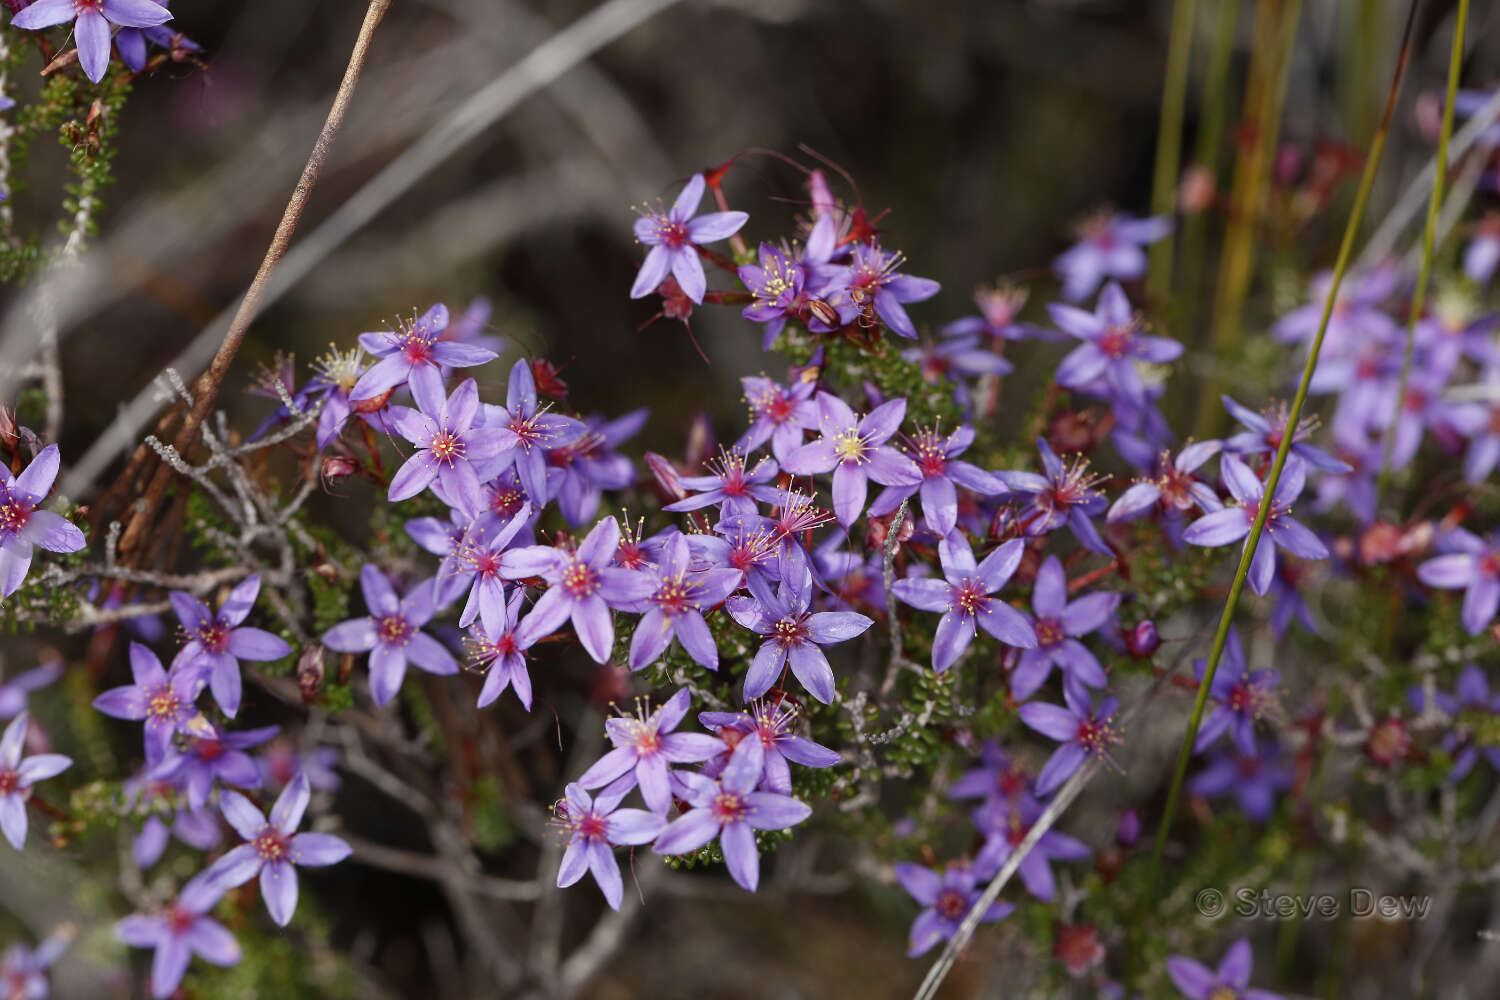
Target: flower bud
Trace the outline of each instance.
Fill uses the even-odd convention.
[[[1151,657],[1162,644],[1155,625],[1151,620],[1147,619],[1139,623],[1133,628],[1124,631],[1123,636],[1127,648],[1132,656],[1143,659]]]
[[[325,678],[324,659],[324,650],[321,645],[315,644],[307,647],[298,658],[296,668],[297,683],[301,693],[304,704],[311,704],[317,699]]]
[[[1134,846],[1138,839],[1141,831],[1141,821],[1138,813],[1135,809],[1131,808],[1125,810],[1121,813],[1116,832],[1116,841],[1121,847],[1128,848]]]

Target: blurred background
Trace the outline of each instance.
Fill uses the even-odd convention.
[[[1152,0],[687,0],[652,15],[548,86],[526,96],[330,251],[256,321],[221,401],[238,427],[254,426],[270,405],[244,393],[254,367],[284,351],[301,361],[439,300],[457,311],[476,296],[493,302],[492,331],[508,338],[509,352],[486,376],[493,393],[514,356],[542,354],[561,367],[577,409],[613,414],[648,405],[654,416],[635,447],[680,453],[684,425],[704,411],[727,437],[741,420],[739,376],[780,367],[736,309],[703,309],[692,319],[707,365],[674,321],[649,322],[658,304],[626,297],[641,255],[631,236],[632,206],[672,197],[688,175],[738,157],[726,185],[732,207],[751,212],[747,238],[778,237],[805,201],[804,174],[781,158],[836,164],[858,183],[838,182],[840,195],[884,216],[885,243],[906,252],[909,272],[942,280],[943,293],[911,311],[924,331],[972,311],[971,291],[1002,276],[1040,282],[1078,220],[1104,205],[1146,214],[1171,4]],[[63,454],[82,455],[104,427],[242,293],[261,258],[340,79],[364,6],[349,0],[258,0],[254,3],[177,1],[176,25],[203,46],[205,66],[171,65],[139,83],[126,108],[115,172],[91,255],[99,280],[79,293],[75,319],[62,330],[67,413]],[[810,898],[702,899],[649,908],[590,996],[894,996],[910,990],[926,966],[901,957],[911,907],[899,896],[855,890]],[[297,236],[306,237],[442,117],[592,6],[575,0],[396,0],[379,30],[353,105]],[[1281,136],[1287,144],[1368,143],[1384,96],[1405,6],[1388,0],[1307,0],[1296,38]],[[371,916],[375,941],[349,942],[333,913],[334,940],[358,949],[401,996],[432,995],[431,956],[408,930],[410,913],[442,911],[438,891],[351,865],[321,882],[328,894]],[[1413,110],[1419,94],[1440,86],[1446,59],[1445,2],[1423,9],[1411,71],[1375,204],[1387,204],[1430,152]],[[1496,12],[1482,4],[1471,25],[1466,87],[1494,79]],[[1291,0],[1242,0],[1230,80],[1233,109],[1251,52],[1254,9]],[[951,996],[981,993],[995,967],[979,961],[954,974]],[[1197,80],[1220,2],[1202,0],[1192,73]],[[1328,264],[1339,221],[1305,247],[1312,263]],[[1189,97],[1188,151],[1197,129],[1196,82]],[[975,942],[975,956],[1002,947],[998,933]],[[37,168],[61,150],[37,150]]]

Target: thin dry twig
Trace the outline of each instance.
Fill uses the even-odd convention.
[[[261,306],[273,272],[286,253],[330,149],[339,132],[365,62],[374,32],[389,6],[391,0],[371,0],[333,104],[259,268],[241,302],[207,371],[198,379],[194,402],[175,440],[175,450],[180,453],[186,450],[213,406],[227,372]],[[158,466],[141,504],[127,526],[120,550],[128,554],[135,550],[154,523],[172,471],[165,462]]]

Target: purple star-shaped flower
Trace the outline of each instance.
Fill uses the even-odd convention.
[[[329,834],[297,832],[310,798],[310,786],[306,776],[300,775],[278,795],[268,818],[247,799],[235,791],[221,792],[220,808],[228,822],[246,842],[230,850],[206,871],[207,878],[223,889],[238,887],[259,875],[261,892],[269,913],[278,926],[286,926],[295,912],[299,884],[294,866],[327,866],[339,863],[353,853],[351,847],[342,839]]]
[[[486,598],[504,603],[504,588],[500,565],[503,554],[520,533],[531,525],[533,510],[528,500],[509,521],[497,524],[487,518],[477,518],[463,534],[439,574],[445,595],[458,593],[470,583],[468,596],[458,621],[460,627],[469,627],[479,615],[482,601]]]
[[[0,957],[0,988],[6,989],[5,1000],[48,1000],[51,994],[51,985],[48,978],[48,970],[67,948],[74,936],[73,929],[66,926],[55,931],[33,949],[20,942],[12,943]]]
[[[38,0],[12,17],[12,25],[17,28],[36,30],[73,21],[73,34],[77,47],[79,64],[90,81],[97,84],[103,77],[110,58],[112,25],[130,28],[151,28],[171,20],[172,15],[165,7],[151,0]]]
[[[1097,630],[1109,622],[1121,598],[1120,593],[1094,593],[1069,601],[1065,573],[1057,556],[1050,556],[1038,572],[1032,598],[1033,615],[1028,618],[1036,640],[1034,648],[1024,650],[1011,680],[1011,695],[1019,701],[1028,698],[1040,688],[1057,664],[1063,673],[1089,687],[1100,688],[1107,684],[1107,676],[1093,653],[1079,641],[1080,637]]]
[[[785,702],[775,703],[757,701],[752,703],[748,712],[704,712],[699,714],[699,723],[715,731],[727,746],[722,759],[725,764],[740,739],[759,739],[764,751],[763,771],[760,787],[764,790],[789,796],[792,789],[789,761],[807,767],[824,768],[836,765],[844,759],[840,754],[791,731],[797,711]]]
[[[1159,466],[1161,471],[1155,478],[1141,480],[1131,485],[1108,510],[1106,521],[1111,524],[1127,521],[1141,516],[1158,503],[1164,511],[1182,513],[1196,506],[1207,514],[1223,508],[1212,487],[1192,474],[1205,462],[1222,449],[1222,441],[1210,440],[1187,445],[1172,460],[1166,452],[1162,454]]]
[[[781,576],[781,541],[772,522],[762,516],[746,517],[722,518],[714,527],[712,535],[693,534],[686,537],[695,561],[695,567],[704,568],[723,567],[738,572],[745,587],[758,597],[769,600],[775,583]]]
[[[718,670],[717,648],[701,611],[721,604],[740,585],[741,573],[727,568],[690,572],[691,553],[685,536],[677,533],[662,546],[659,565],[641,570],[655,585],[655,591],[640,604],[644,610],[632,639],[629,660],[631,670],[640,670],[655,662],[676,639],[695,661],[709,670]]]
[[[579,439],[588,429],[581,421],[552,414],[539,404],[534,376],[530,364],[521,358],[513,366],[508,379],[507,401],[504,407],[487,404],[482,407],[484,427],[500,430],[503,443],[497,460],[479,476],[487,482],[513,464],[526,494],[539,506],[549,497],[547,474],[548,451],[563,447]]]
[[[1270,587],[1276,566],[1276,548],[1282,548],[1304,559],[1326,559],[1330,552],[1317,536],[1290,515],[1290,510],[1305,486],[1306,467],[1302,461],[1289,457],[1265,524],[1271,544],[1262,543],[1257,546],[1250,569],[1249,582],[1257,594],[1264,595]],[[1246,538],[1265,498],[1263,482],[1235,455],[1225,454],[1221,461],[1221,475],[1237,503],[1201,517],[1187,528],[1183,537],[1190,544],[1211,547],[1229,545]]]
[[[721,453],[718,460],[704,463],[710,474],[705,476],[682,476],[679,481],[683,489],[700,492],[665,506],[663,510],[671,512],[687,512],[718,503],[722,516],[753,515],[758,512],[757,501],[774,504],[781,500],[784,492],[772,484],[779,470],[776,461],[764,457],[752,468],[747,468],[745,453],[732,449]]]
[[[1280,995],[1264,990],[1248,988],[1252,968],[1252,951],[1248,939],[1242,938],[1232,944],[1221,960],[1216,970],[1211,970],[1196,960],[1183,956],[1169,956],[1166,960],[1166,968],[1169,976],[1182,995],[1190,1000],[1282,1000]]]
[[[440,675],[457,674],[458,664],[451,652],[440,642],[419,630],[435,615],[435,579],[430,579],[417,585],[403,598],[398,598],[389,581],[373,564],[364,564],[360,575],[361,587],[370,615],[336,624],[323,635],[323,644],[336,651],[350,653],[370,652],[369,661],[371,695],[378,706],[388,703],[400,688],[410,661],[423,670]]]
[[[1072,465],[1065,464],[1043,438],[1036,441],[1045,475],[1019,471],[1004,472],[997,475],[1015,491],[1032,494],[1033,498],[1026,511],[1024,525],[1028,534],[1034,536],[1050,533],[1067,523],[1082,546],[1091,551],[1113,559],[1114,554],[1100,536],[1091,519],[1106,509],[1107,499],[1096,487],[1104,477],[1090,476],[1088,461],[1080,456]]]
[[[611,606],[624,608],[651,595],[653,582],[642,573],[611,565],[621,537],[618,522],[611,516],[601,520],[575,549],[540,545],[511,549],[501,555],[500,574],[507,579],[542,578],[549,585],[517,630],[517,639],[529,646],[556,631],[570,618],[581,645],[600,664],[607,662],[614,643],[614,628],[610,613]]]
[[[1056,374],[1057,382],[1068,388],[1083,389],[1102,379],[1117,393],[1136,406],[1145,405],[1145,391],[1136,363],[1166,364],[1180,356],[1183,349],[1179,342],[1141,333],[1141,321],[1118,284],[1110,281],[1100,294],[1094,312],[1090,313],[1070,305],[1053,304],[1048,307],[1053,320],[1060,329],[1083,342],[1063,359]]]
[[[1281,404],[1262,415],[1251,410],[1225,394],[1221,400],[1226,409],[1246,430],[1230,436],[1224,443],[1224,451],[1243,456],[1274,453],[1278,450],[1286,432],[1289,415],[1287,405]],[[1307,443],[1303,439],[1311,434],[1316,424],[1309,418],[1303,418],[1297,427],[1291,452],[1318,470],[1335,473],[1349,473],[1353,467],[1322,449]]]
[[[208,737],[213,735],[214,729],[193,704],[202,686],[201,676],[195,671],[182,669],[176,665],[170,673],[163,669],[158,658],[145,646],[132,642],[129,648],[129,657],[134,683],[105,691],[93,700],[93,707],[105,715],[128,720],[144,720],[145,746],[148,762],[154,764],[162,759],[174,732],[180,732],[186,735]]]
[[[423,379],[412,382],[411,390],[420,410],[391,405],[388,421],[395,431],[418,448],[392,477],[387,498],[393,502],[410,499],[437,482],[441,487],[440,499],[474,517],[482,508],[477,467],[488,468],[488,463],[504,451],[516,446],[514,437],[501,429],[477,423],[479,404],[477,385],[473,379],[467,379],[445,398],[440,381]]]
[[[974,826],[987,840],[975,858],[974,868],[982,877],[993,876],[1024,840],[1044,808],[1034,799],[1029,798],[1013,806],[999,803],[986,803],[973,812]],[[1020,863],[1017,873],[1028,891],[1039,900],[1050,902],[1055,896],[1055,882],[1050,865],[1051,861],[1078,861],[1087,859],[1092,854],[1088,846],[1073,837],[1049,829]]]
[[[565,787],[565,798],[555,805],[556,820],[568,837],[568,843],[560,863],[556,884],[560,888],[571,886],[581,879],[586,870],[591,873],[610,907],[618,911],[624,894],[620,869],[612,848],[616,846],[645,844],[655,840],[667,822],[662,816],[645,810],[617,808],[628,788],[617,789],[613,785],[592,799],[577,782]]]
[[[1446,552],[1423,562],[1418,568],[1418,577],[1427,586],[1442,589],[1465,589],[1461,615],[1462,623],[1470,635],[1477,635],[1493,620],[1500,607],[1500,533],[1486,540],[1462,528],[1455,528],[1444,536],[1438,546]]]
[[[978,564],[968,543],[961,533],[955,532],[939,544],[939,555],[944,579],[909,577],[895,582],[892,589],[896,596],[908,605],[923,610],[942,613],[933,638],[933,668],[938,673],[946,672],[975,638],[977,628],[1010,645],[1025,649],[1032,648],[1036,642],[1034,631],[1024,615],[999,598],[990,596],[1003,587],[1018,567],[1024,551],[1024,542],[1020,539],[1007,540]]]
[[[635,483],[636,473],[633,462],[615,450],[619,445],[639,432],[649,414],[643,407],[608,422],[599,416],[588,417],[583,435],[562,447],[553,449],[546,454],[548,483],[560,510],[569,523],[576,526],[588,523],[594,518],[601,504],[604,491],[625,489]]]
[[[1489,725],[1491,717],[1500,716],[1500,693],[1492,697],[1484,671],[1476,664],[1468,664],[1460,674],[1453,693],[1435,692],[1436,705],[1449,719],[1451,724],[1442,741],[1442,749],[1454,762],[1447,779],[1451,782],[1459,782],[1471,771],[1482,753],[1493,768],[1500,772],[1500,747],[1483,745],[1476,737],[1476,729]],[[1409,700],[1416,711],[1425,712],[1427,708],[1425,694],[1419,686],[1409,691]]]
[[[826,300],[838,310],[840,321],[846,325],[855,321],[859,315],[873,313],[899,336],[915,340],[917,332],[903,304],[924,301],[935,296],[941,287],[938,281],[897,273],[905,259],[902,254],[864,243],[854,245],[848,265],[833,280],[824,292]]]
[[[644,297],[658,288],[670,272],[684,292],[695,304],[701,304],[706,288],[706,278],[697,250],[698,245],[726,239],[740,230],[748,220],[748,214],[740,211],[715,212],[694,218],[706,188],[706,182],[701,174],[695,174],[689,180],[669,210],[645,213],[633,226],[638,242],[651,247],[633,283],[630,294],[631,299]]]
[[[487,593],[479,600],[479,621],[470,628],[465,644],[472,668],[486,673],[476,707],[482,708],[494,702],[508,686],[512,687],[525,708],[529,711],[532,703],[532,686],[526,663],[526,652],[530,643],[523,644],[517,637],[517,629],[525,588],[518,586],[508,596]]]
[[[259,574],[252,574],[235,587],[227,597],[216,615],[201,601],[188,593],[175,591],[169,594],[170,601],[188,639],[177,659],[185,669],[200,671],[208,677],[210,688],[217,703],[231,719],[236,715],[242,696],[242,680],[238,660],[273,661],[291,654],[291,646],[282,639],[262,629],[241,626],[257,599],[260,586]]]
[[[806,292],[807,271],[797,259],[763,241],[758,249],[758,264],[739,266],[737,273],[754,300],[742,312],[743,318],[765,324],[762,349],[769,351],[785,326],[788,317],[797,315],[805,309],[809,298]]]
[[[22,711],[9,723],[0,739],[0,828],[9,842],[18,851],[23,849],[28,828],[26,806],[33,784],[55,776],[70,767],[73,761],[64,755],[48,753],[22,758],[29,719],[27,712]]]
[[[222,897],[225,890],[215,885],[205,872],[186,882],[176,900],[159,912],[126,916],[115,925],[116,938],[133,947],[155,949],[150,980],[152,997],[163,1000],[175,993],[194,953],[214,965],[226,967],[239,963],[243,952],[234,937],[223,925],[206,915]]]
[[[1189,793],[1206,798],[1217,798],[1233,793],[1242,812],[1255,822],[1265,822],[1272,814],[1279,794],[1292,786],[1295,776],[1295,767],[1273,740],[1263,739],[1255,741],[1254,753],[1244,754],[1236,745],[1222,746],[1209,755],[1207,766],[1188,780],[1185,786]]]
[[[785,470],[795,475],[812,475],[833,471],[833,506],[839,522],[847,528],[858,518],[864,507],[869,479],[886,486],[921,484],[922,476],[915,463],[885,443],[897,432],[905,413],[906,399],[894,399],[882,404],[862,418],[858,418],[846,403],[829,393],[821,392],[817,395],[821,438],[795,449],[785,460]]]
[[[1072,678],[1065,678],[1063,683],[1065,707],[1039,702],[1028,702],[1020,706],[1018,713],[1022,721],[1031,728],[1061,744],[1039,772],[1036,783],[1036,794],[1043,796],[1051,794],[1092,755],[1108,759],[1108,746],[1120,739],[1110,721],[1118,706],[1118,700],[1112,696],[1106,696],[1095,711],[1085,687]]]
[[[1211,684],[1210,695],[1214,702],[1214,709],[1203,722],[1195,742],[1195,752],[1201,752],[1227,730],[1241,753],[1252,757],[1255,752],[1255,724],[1263,712],[1277,703],[1275,687],[1279,680],[1279,672],[1270,668],[1249,672],[1243,646],[1236,631],[1232,626],[1227,637],[1223,658]],[[1197,659],[1194,664],[1196,676],[1201,684],[1207,665],[1207,659]]]
[[[825,705],[831,702],[835,691],[833,672],[821,647],[855,638],[873,625],[873,619],[854,612],[809,612],[812,590],[811,574],[805,570],[799,578],[784,579],[774,595],[732,597],[726,603],[726,609],[738,623],[766,639],[756,654],[745,677],[743,697],[746,702],[764,695],[776,682],[778,676],[789,663],[793,674],[808,692]]]
[[[912,924],[909,934],[908,957],[916,957],[926,952],[939,942],[951,939],[964,918],[982,894],[972,870],[967,865],[951,865],[941,874],[915,863],[903,862],[894,866],[895,874],[902,887],[924,908]],[[1015,909],[1013,904],[997,901],[981,917],[982,922],[992,922],[1005,918]]]
[[[673,732],[690,709],[690,692],[684,687],[649,715],[638,705],[638,715],[607,719],[605,725],[606,733],[614,746],[578,778],[578,784],[585,790],[609,785],[622,795],[638,783],[648,808],[660,815],[666,815],[670,808],[673,794],[668,765],[701,762],[714,757],[725,748],[718,738],[706,734]],[[625,782],[617,786],[611,784],[623,778]]]
[[[163,760],[148,772],[147,780],[169,782],[185,789],[190,809],[201,809],[207,802],[209,793],[215,783],[240,788],[257,788],[261,783],[261,771],[255,760],[243,751],[267,741],[277,734],[279,726],[272,726],[230,733],[214,728],[212,735],[190,738],[182,749],[170,749]]]
[[[1057,258],[1052,267],[1063,280],[1063,295],[1069,302],[1085,300],[1107,277],[1129,282],[1145,275],[1147,259],[1143,247],[1164,237],[1171,231],[1172,223],[1166,216],[1140,218],[1106,211],[1087,220],[1080,228],[1081,240]]]
[[[947,794],[950,799],[983,798],[986,804],[996,803],[1012,807],[1034,800],[1030,788],[1031,782],[1020,762],[1011,757],[995,742],[986,740],[981,749],[980,766],[964,773],[948,790]]]
[[[60,465],[60,454],[57,445],[49,445],[40,452],[19,475],[12,477],[8,469],[0,468],[0,598],[12,595],[24,581],[31,565],[33,544],[50,551],[64,553],[77,551],[85,546],[86,540],[81,530],[61,515],[38,508],[51,489]]]
[[[680,775],[684,799],[693,807],[668,825],[656,839],[652,850],[668,856],[694,852],[718,838],[730,874],[741,887],[754,893],[758,885],[760,864],[753,831],[758,830],[781,831],[804,821],[813,811],[805,803],[785,795],[755,790],[762,776],[764,750],[759,740],[741,739],[717,780],[690,773]]]
[[[816,385],[814,380],[795,381],[789,386],[783,386],[765,377],[751,376],[740,379],[751,418],[750,426],[734,447],[748,455],[770,440],[772,453],[778,461],[784,464],[795,449],[802,446],[804,431],[816,429],[819,419],[819,410],[812,398]]]
[[[13,717],[27,708],[30,693],[54,682],[63,675],[63,665],[61,659],[48,662],[43,665],[21,673],[7,681],[0,683],[0,719]]]
[[[1006,491],[1007,485],[997,477],[957,457],[972,444],[976,433],[971,426],[963,425],[948,435],[942,435],[936,429],[922,430],[909,442],[911,456],[922,477],[920,482],[886,487],[870,506],[870,514],[877,517],[893,513],[904,500],[919,492],[923,515],[929,527],[943,537],[951,533],[957,524],[958,508],[957,487],[962,487],[982,496],[993,496]]]
[[[449,312],[440,302],[409,324],[402,324],[394,331],[364,333],[359,336],[359,343],[380,360],[363,373],[349,394],[350,401],[356,402],[381,396],[404,383],[411,385],[415,394],[419,382],[429,399],[442,397],[443,367],[457,368],[481,365],[496,358],[495,352],[473,345],[442,339],[442,335],[449,325]]]

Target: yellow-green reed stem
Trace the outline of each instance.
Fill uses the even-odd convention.
[[[1278,447],[1263,490],[1266,501],[1259,505],[1221,615],[1181,748],[1153,849],[1147,898],[1154,898],[1164,849],[1211,688],[1256,549],[1262,537],[1274,497],[1295,435],[1287,432]],[[1400,51],[1379,127],[1373,139],[1352,211],[1344,233],[1324,307],[1287,419],[1287,428],[1295,428],[1300,421],[1334,305],[1348,265],[1390,129],[1395,102],[1408,62],[1417,0],[1411,0]]]
[[[1194,165],[1205,170],[1217,185],[1228,100],[1228,83],[1241,0],[1220,0],[1213,44],[1205,73],[1200,110],[1201,125],[1195,146]],[[1210,214],[1205,210],[1188,215],[1184,224],[1182,261],[1183,277],[1175,301],[1179,304],[1173,315],[1175,329],[1187,331],[1197,317],[1197,304],[1202,282],[1205,242]]]
[[[1383,445],[1382,463],[1376,486],[1376,512],[1389,484],[1396,434],[1403,408],[1414,355],[1415,327],[1422,314],[1429,281],[1441,206],[1444,197],[1448,148],[1453,126],[1455,98],[1461,66],[1469,0],[1459,0],[1452,43],[1443,116],[1436,155],[1434,177],[1423,234],[1419,272],[1409,311],[1403,359],[1392,415]]]
[[[1278,0],[1261,0],[1257,13],[1250,82],[1245,104],[1254,132],[1251,143],[1236,164],[1230,211],[1214,304],[1211,348],[1220,361],[1237,348],[1241,331],[1241,314],[1253,271],[1256,228],[1266,200],[1298,23],[1300,19],[1301,0],[1289,0],[1283,8]],[[1210,376],[1200,397],[1194,437],[1211,438],[1223,414],[1218,399],[1224,387],[1222,377]]]
[[[1152,214],[1171,216],[1174,211],[1180,166],[1181,144],[1196,0],[1175,0],[1159,118],[1151,210]],[[1163,308],[1170,298],[1175,232],[1171,232],[1151,246],[1147,289],[1148,299]]]

